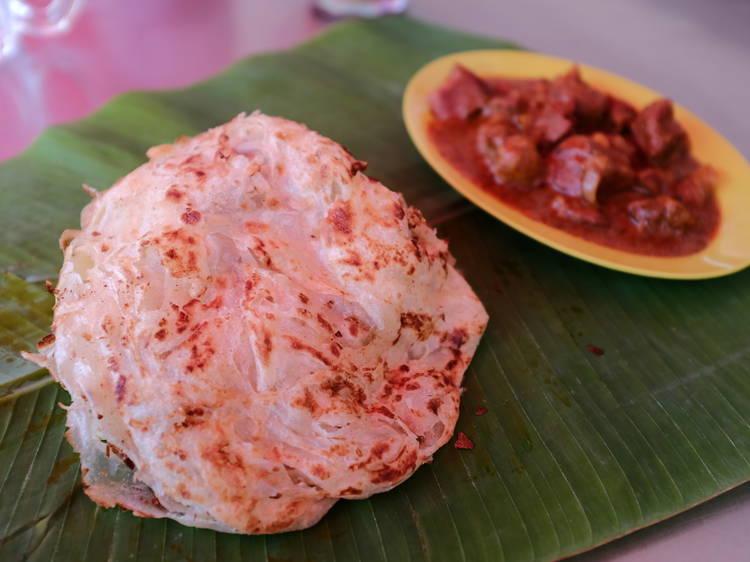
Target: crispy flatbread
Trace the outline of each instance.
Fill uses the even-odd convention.
[[[82,230],[63,233],[64,262],[57,287],[53,334],[32,358],[46,367],[73,397],[68,411],[69,441],[80,454],[86,494],[102,506],[121,505],[142,516],[169,517],[187,525],[241,533],[272,533],[303,528],[316,523],[339,498],[364,498],[400,484],[450,438],[458,415],[461,379],[488,321],[482,305],[455,267],[447,246],[402,197],[362,173],[366,165],[336,143],[296,123],[255,112],[198,135],[148,150],[149,161],[94,198],[82,213]]]

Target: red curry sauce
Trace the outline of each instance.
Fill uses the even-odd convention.
[[[698,252],[708,244],[716,231],[721,217],[713,190],[716,174],[711,168],[699,164],[690,154],[688,135],[674,118],[669,100],[659,100],[639,111],[623,101],[588,86],[581,79],[576,68],[553,80],[512,80],[500,78],[480,79],[459,65],[431,99],[434,118],[430,124],[429,135],[442,156],[471,181],[529,217],[596,243],[632,253],[660,256],[679,256]]]

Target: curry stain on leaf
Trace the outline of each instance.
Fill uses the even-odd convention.
[[[43,417],[41,421],[37,423],[31,424],[28,426],[25,432],[25,436],[32,434],[48,425],[52,414],[48,414]]]
[[[187,562],[196,562],[195,559],[187,555],[177,543],[170,544],[170,549],[183,559]]]
[[[47,481],[49,484],[53,484],[57,483],[60,478],[67,472],[70,467],[78,462],[78,455],[74,455],[56,462],[50,475]]]
[[[526,472],[526,468],[522,461],[520,457],[516,452],[511,452],[510,459],[511,471],[516,474],[521,474]]]
[[[510,400],[503,401],[504,414],[501,419],[504,429],[508,435],[510,441],[522,452],[529,452],[533,447],[532,437],[523,415],[514,402]]]
[[[545,385],[550,391],[553,396],[566,407],[570,407],[572,405],[570,399],[567,395],[564,388],[561,384],[558,379],[548,376],[543,378],[543,381]]]
[[[55,423],[63,421],[65,418],[65,413],[58,409],[53,413],[47,414],[37,423],[30,424],[27,428],[24,435],[28,436],[49,425],[54,425]]]

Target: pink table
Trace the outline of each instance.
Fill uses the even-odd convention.
[[[313,16],[306,0],[275,0],[274,4],[241,0],[90,0],[68,34],[50,39],[25,38],[21,56],[0,63],[0,161],[23,150],[46,125],[84,117],[119,92],[135,89],[180,87],[212,75],[239,58],[260,51],[274,50],[290,46],[320,30],[324,25]],[[629,0],[578,0],[569,3],[552,0],[465,0],[459,4],[450,0],[412,0],[412,14],[429,21],[514,40],[536,50],[557,54],[603,67],[639,81],[673,97],[717,127],[747,156],[750,151],[750,120],[745,118],[750,81],[750,34],[750,3],[745,0]],[[580,557],[584,559],[622,562],[736,560],[750,560],[750,485],[746,485],[687,513]]]

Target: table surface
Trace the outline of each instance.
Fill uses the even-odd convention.
[[[314,16],[307,0],[275,0],[274,4],[241,0],[98,0],[89,2],[66,34],[49,38],[25,37],[19,54],[0,64],[0,161],[21,152],[47,125],[84,117],[119,92],[135,89],[169,88],[183,86],[208,77],[248,54],[288,47],[312,35],[327,25]],[[569,0],[465,0],[459,4],[450,0],[412,0],[410,14],[425,20],[479,33],[513,40],[529,48],[599,66],[642,83],[677,100],[717,128],[748,157],[750,153],[750,119],[739,119],[750,90],[750,2],[746,0]],[[685,513],[580,556],[580,560],[631,562],[678,560],[682,562],[750,560],[750,485],[744,485]]]

